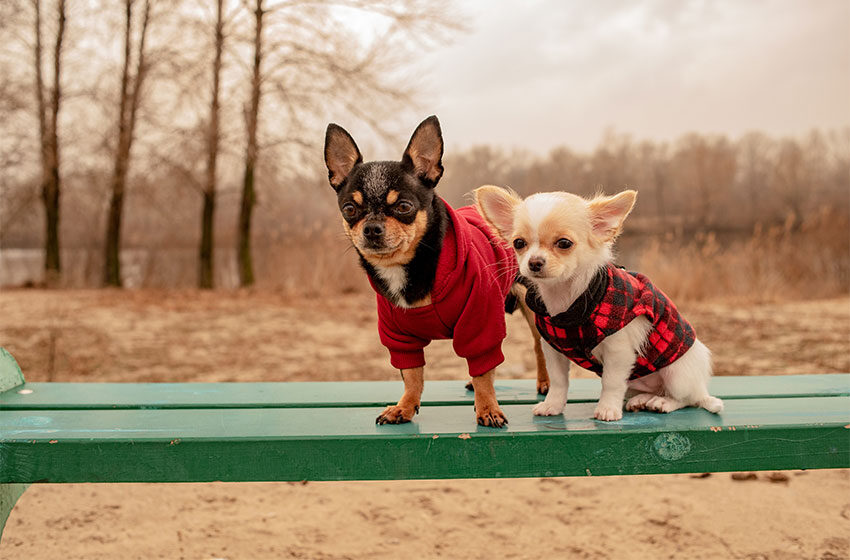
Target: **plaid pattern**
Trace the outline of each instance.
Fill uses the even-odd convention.
[[[603,370],[602,364],[590,353],[604,338],[620,330],[636,317],[645,316],[653,325],[642,353],[638,356],[630,379],[635,379],[652,373],[674,362],[692,346],[695,340],[695,333],[691,326],[679,313],[672,301],[642,274],[631,272],[609,265],[606,269],[608,285],[582,320],[577,321],[573,309],[553,317],[535,310],[536,326],[542,337],[552,346],[580,366],[601,375]]]

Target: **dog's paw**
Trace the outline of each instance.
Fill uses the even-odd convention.
[[[652,399],[655,395],[651,393],[641,393],[634,396],[627,401],[625,407],[627,411],[637,411],[646,409],[646,405],[648,401]]]
[[[474,391],[474,387],[472,381],[470,381],[466,383],[465,388],[468,391]]]
[[[598,420],[607,421],[616,421],[622,419],[623,415],[622,405],[616,406],[605,405],[599,402],[594,412],[594,418]]]
[[[646,402],[645,409],[656,412],[664,413],[668,413],[684,407],[684,403],[678,401],[669,397],[658,396],[654,396]]]
[[[481,407],[481,410],[476,409],[476,419],[478,424],[484,426],[500,428],[505,426],[508,422],[508,421],[501,409],[497,406],[488,406],[486,407]]]
[[[536,386],[538,394],[542,395],[546,395],[548,393],[550,386],[548,379],[544,381],[538,380]]]
[[[397,405],[389,405],[376,419],[376,424],[398,424],[410,422],[419,410],[418,406],[405,407]]]
[[[723,411],[724,407],[723,401],[720,399],[712,396],[708,396],[703,399],[697,405],[713,413],[719,413]]]
[[[532,410],[533,415],[538,416],[552,416],[562,414],[564,408],[564,404],[556,405],[546,400],[535,405]]]

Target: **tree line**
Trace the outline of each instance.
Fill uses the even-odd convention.
[[[43,247],[47,283],[60,284],[63,265],[60,248],[77,247],[100,251],[103,285],[122,285],[120,250],[131,246],[156,249],[195,247],[198,287],[214,287],[215,248],[234,248],[240,285],[255,282],[254,249],[277,244],[312,244],[321,251],[339,231],[338,212],[322,163],[321,144],[327,120],[337,120],[361,137],[363,129],[401,146],[412,124],[430,111],[409,118],[416,82],[402,72],[419,47],[457,30],[443,4],[422,1],[358,0],[274,0],[154,1],[9,0],[0,4],[0,228],[0,247]],[[670,141],[645,140],[610,131],[595,150],[583,152],[561,146],[543,155],[483,145],[454,150],[449,122],[444,124],[446,140],[445,174],[437,190],[453,205],[468,203],[467,193],[483,183],[510,186],[524,195],[543,190],[562,189],[584,195],[636,187],[640,194],[627,233],[676,234],[713,231],[749,233],[761,225],[801,228],[809,215],[826,210],[839,221],[850,218],[850,129],[816,130],[799,137],[773,137],[756,131],[737,138],[695,132]],[[850,245],[848,235],[836,242]]]
[[[728,231],[751,232],[758,223],[764,226],[790,221],[792,226],[802,224],[806,216],[826,208],[844,217],[850,216],[850,128],[824,131],[814,130],[801,137],[772,137],[760,132],[752,132],[734,140],[724,135],[690,133],[670,142],[637,140],[628,135],[608,133],[597,148],[589,153],[581,153],[562,146],[541,157],[520,151],[506,151],[487,146],[479,146],[446,158],[446,180],[440,187],[451,200],[462,202],[464,193],[481,184],[509,185],[523,195],[546,190],[562,189],[589,197],[599,190],[609,193],[632,187],[639,191],[638,202],[630,220],[629,229],[653,233],[673,231]]]
[[[121,2],[69,0],[11,0],[0,5],[0,109],[0,162],[4,170],[0,183],[0,242],[7,244],[30,219],[36,187],[42,203],[45,280],[58,285],[62,271],[61,253],[63,197],[102,198],[88,201],[93,210],[106,206],[103,237],[103,285],[122,286],[120,254],[129,186],[154,175],[187,185],[201,195],[198,286],[213,288],[216,208],[222,181],[239,172],[241,188],[237,230],[240,285],[254,284],[251,239],[258,178],[298,164],[312,144],[305,133],[331,113],[344,111],[383,135],[391,134],[381,118],[410,104],[414,97],[399,70],[411,49],[455,28],[442,3],[417,0],[225,0],[205,1],[125,0]],[[98,216],[81,217],[89,230]],[[88,193],[68,192],[67,185],[75,185]]]

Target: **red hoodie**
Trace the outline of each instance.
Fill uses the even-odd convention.
[[[494,235],[473,206],[467,206],[455,210],[445,203],[449,219],[431,293],[431,304],[423,307],[408,309],[398,307],[378,292],[377,297],[379,332],[382,344],[388,348],[393,366],[399,369],[407,369],[425,365],[423,348],[436,339],[453,339],[454,352],[467,360],[470,376],[480,376],[505,361],[500,346],[506,334],[504,302],[518,272],[514,254]]]

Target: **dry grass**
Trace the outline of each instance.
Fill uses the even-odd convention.
[[[623,262],[647,275],[677,302],[717,301],[760,302],[818,299],[844,296],[850,292],[850,221],[845,214],[825,208],[820,212],[801,221],[789,218],[784,224],[766,227],[757,226],[751,235],[702,233],[685,240],[675,235],[647,237],[643,240],[629,239],[620,251]],[[258,286],[294,296],[319,296],[369,292],[370,288],[346,239],[330,225],[306,239],[290,240],[258,249]]]
[[[713,233],[695,235],[692,241],[685,243],[671,237],[652,239],[640,253],[637,268],[648,276],[676,301],[698,301],[725,300],[749,302],[766,302],[813,299],[846,295],[850,289],[850,226],[847,218],[825,209],[818,214],[800,223],[790,219],[783,225],[764,228],[758,225],[750,238],[725,240]]]

